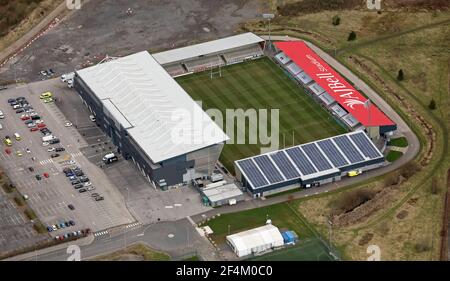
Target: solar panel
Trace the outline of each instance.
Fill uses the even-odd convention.
[[[247,177],[251,182],[255,188],[269,184],[262,174],[258,169],[256,165],[252,160],[253,159],[247,159],[245,160],[239,161],[238,163],[243,171]]]
[[[257,164],[266,177],[270,182],[271,183],[275,183],[279,182],[284,181],[283,177],[276,168],[274,164],[272,163],[267,155],[262,155],[260,156],[254,158],[254,159]]]
[[[275,153],[270,155],[270,156],[284,175],[286,179],[291,179],[300,177],[300,175],[286,155],[283,151],[280,151]]]
[[[347,137],[346,135],[342,135],[344,136],[340,136],[333,138],[333,139],[337,145],[345,155],[351,162],[352,163],[360,162],[365,160],[363,157]]]
[[[286,152],[294,162],[296,166],[297,166],[303,175],[307,175],[315,173],[317,171],[307,158],[300,148],[299,147],[295,147],[293,148],[287,149]]]
[[[308,156],[319,171],[322,171],[327,170],[333,168],[314,143],[303,145],[302,144],[301,148],[307,155]]]
[[[319,146],[326,155],[335,166],[338,167],[344,166],[349,164],[348,162],[334,144],[331,140],[327,139],[328,140],[319,141],[318,144]]]
[[[370,158],[372,159],[380,157],[381,155],[374,146],[370,140],[365,136],[363,132],[362,132],[355,134],[349,136],[358,147],[365,156]]]

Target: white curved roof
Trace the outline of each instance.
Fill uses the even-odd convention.
[[[241,253],[244,252],[251,252],[252,249],[255,249],[270,245],[275,247],[283,245],[284,241],[282,236],[279,230],[276,226],[269,224],[263,226],[249,230],[227,236],[226,238],[229,242],[233,244],[236,251]]]
[[[144,51],[77,71],[78,75],[98,98],[103,103],[104,107],[111,116],[126,129],[130,137],[135,141],[154,163],[156,163],[219,143],[227,141],[228,137],[222,130],[158,63],[148,52]]]

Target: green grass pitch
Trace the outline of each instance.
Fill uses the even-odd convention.
[[[225,109],[270,109],[279,109],[279,132],[280,148],[296,145],[344,133],[347,131],[335,121],[328,112],[322,108],[299,86],[286,75],[281,68],[266,57],[253,61],[222,67],[222,78],[215,74],[212,80],[209,71],[179,77],[175,80],[189,93],[194,100],[201,101],[204,110],[212,108],[219,109],[223,114],[225,120]],[[261,144],[250,144],[226,144],[219,159],[226,168],[234,173],[233,161],[260,154]],[[246,133],[249,125],[247,120],[246,127]],[[226,123],[224,127],[226,132]],[[270,132],[270,123],[268,127]]]

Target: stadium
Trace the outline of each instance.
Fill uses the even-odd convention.
[[[189,184],[197,178],[209,178],[219,161],[221,167],[235,175],[241,186],[255,197],[263,196],[295,188],[310,187],[340,180],[351,171],[365,171],[385,165],[383,150],[389,137],[396,129],[396,125],[381,111],[327,64],[304,42],[267,42],[255,34],[245,33],[212,41],[157,53],[151,55],[146,51],[120,58],[110,60],[76,72],[74,86],[85,104],[96,117],[96,122],[111,138],[125,159],[131,159],[149,182],[163,189]],[[248,109],[279,109],[279,139],[282,149],[261,154],[262,143],[250,144],[235,144],[225,132],[204,110],[217,109],[225,114],[226,109]],[[194,123],[187,121],[181,110],[200,117]],[[246,123],[244,131],[249,132],[250,124]],[[173,132],[177,132],[177,137],[174,141]],[[196,101],[202,101],[201,107]]]

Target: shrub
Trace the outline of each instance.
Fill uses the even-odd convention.
[[[348,37],[348,41],[351,41],[356,40],[356,33],[353,31],[351,31]]]
[[[14,200],[18,206],[24,206],[25,204],[25,200],[20,196],[16,196],[15,195]]]
[[[414,162],[410,162],[403,167],[400,172],[401,175],[406,179],[407,179],[413,176],[416,172],[420,170],[420,166],[415,162],[413,161]]]
[[[37,217],[34,211],[30,209],[26,209],[24,212],[27,217],[31,220],[33,220],[37,218]]]
[[[339,197],[332,203],[333,207],[333,213],[336,215],[349,212],[353,210],[357,207],[372,199],[376,194],[376,192],[369,190],[356,190],[344,194]]]
[[[397,79],[399,81],[403,81],[404,79],[404,73],[402,69],[401,68],[398,72]]]
[[[335,15],[332,19],[332,24],[335,26],[339,25],[340,23],[341,18],[337,15]]]
[[[38,233],[43,234],[47,233],[47,231],[44,225],[40,222],[35,222],[33,225],[33,227]]]
[[[428,106],[430,110],[435,110],[436,108],[436,103],[434,99],[432,99],[429,104]]]

